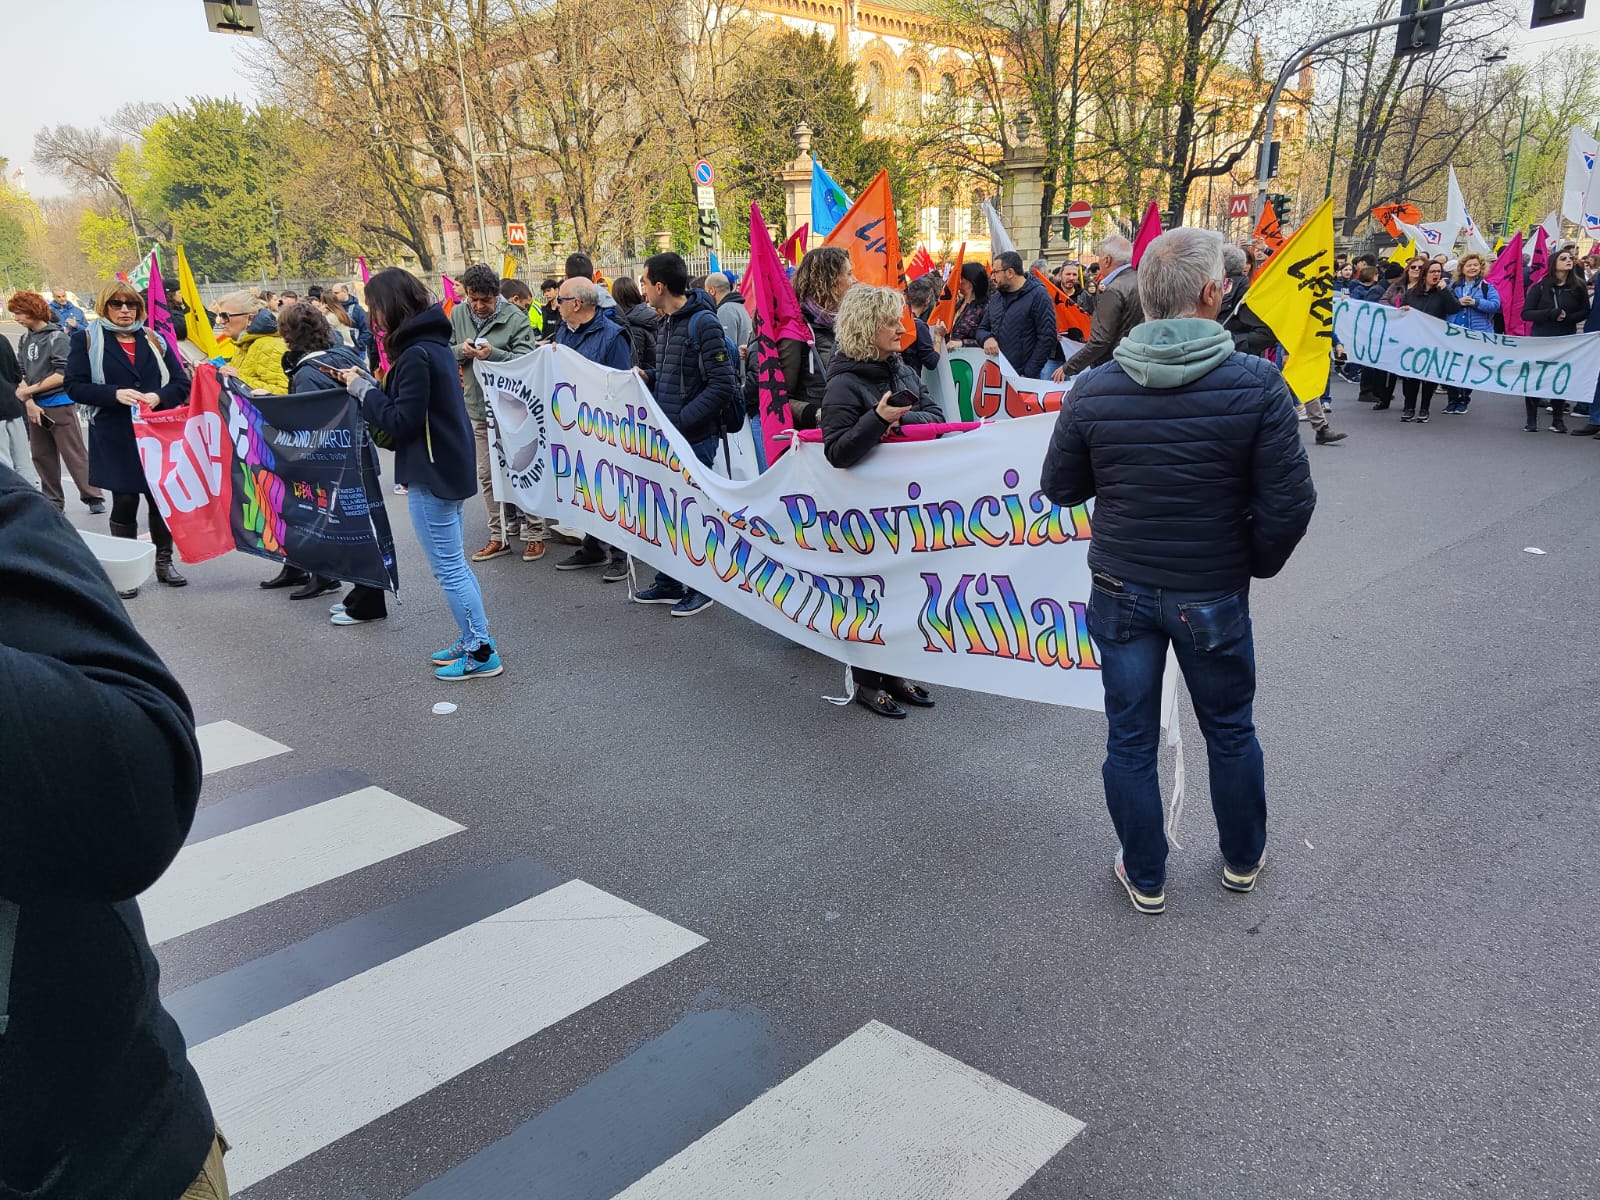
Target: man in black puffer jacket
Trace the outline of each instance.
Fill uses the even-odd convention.
[[[136,900],[169,866],[189,831],[201,787],[201,764],[190,707],[181,688],[139,634],[86,546],[46,498],[11,471],[0,466],[0,847],[0,1198],[36,1200],[168,1200],[225,1195],[220,1142],[201,1083],[188,1061],[182,1034],[159,1001],[158,974]],[[79,747],[80,753],[57,754],[52,747]]]
[[[994,287],[976,338],[987,355],[1003,354],[1021,377],[1031,379],[1042,378],[1049,363],[1061,359],[1054,308],[1048,293],[1035,277],[1024,272],[1021,256],[1012,250],[995,256],[993,272]]]
[[[1151,242],[1139,269],[1140,298],[1147,319],[1114,350],[1113,361],[1080,376],[1059,417],[1041,475],[1044,494],[1063,507],[1096,500],[1088,562],[1094,580],[1086,618],[1100,654],[1109,728],[1104,777],[1108,807],[1122,847],[1114,869],[1139,912],[1163,912],[1166,842],[1157,772],[1162,676],[1169,643],[1175,652],[1207,741],[1212,799],[1224,862],[1221,882],[1229,891],[1250,892],[1264,862],[1266,811],[1262,755],[1253,724],[1255,665],[1248,599],[1251,578],[1268,578],[1280,572],[1307,528],[1316,499],[1289,389],[1276,366],[1234,351],[1232,339],[1214,320],[1224,296],[1222,239],[1205,230],[1184,227]]]
[[[697,459],[708,468],[713,465],[724,412],[743,403],[729,344],[710,297],[704,290],[687,288],[687,264],[676,252],[662,252],[645,261],[639,284],[646,302],[661,314],[657,327],[656,368],[641,372],[663,412],[687,439]],[[692,616],[710,607],[713,601],[660,571],[653,586],[632,596],[639,603],[672,605],[672,616]]]

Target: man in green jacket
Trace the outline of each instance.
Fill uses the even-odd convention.
[[[524,561],[535,561],[545,553],[545,525],[542,518],[496,502],[493,495],[493,473],[485,397],[472,366],[479,361],[497,362],[517,358],[537,348],[538,338],[521,309],[505,301],[500,294],[500,278],[490,267],[481,264],[470,266],[461,278],[467,301],[456,303],[451,314],[452,345],[462,370],[465,405],[475,433],[479,484],[488,514],[488,543],[470,557],[473,562],[482,562],[513,553],[510,541],[520,534],[525,540]]]

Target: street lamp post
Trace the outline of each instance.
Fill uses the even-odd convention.
[[[458,75],[463,97],[463,105],[469,162],[471,167],[481,252],[486,254],[488,245],[478,165],[478,160],[469,93],[460,42],[453,29],[443,21],[411,14],[397,13],[396,18],[426,24],[443,30],[451,41],[457,61]]]
[[[1505,236],[1509,239],[1511,231],[1511,221],[1513,204],[1520,163],[1520,156],[1526,129],[1528,110],[1528,98],[1525,94],[1520,118],[1519,131],[1514,150],[1508,184],[1505,213]]]

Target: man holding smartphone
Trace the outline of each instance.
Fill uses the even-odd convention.
[[[1223,860],[1220,884],[1230,892],[1251,892],[1265,861],[1266,808],[1263,758],[1253,722],[1255,659],[1249,607],[1250,580],[1277,575],[1306,531],[1316,501],[1291,393],[1275,365],[1235,351],[1232,338],[1215,320],[1227,290],[1222,238],[1206,230],[1180,227],[1155,239],[1141,260],[1137,286],[1145,319],[1112,352],[1112,361],[1078,377],[1071,403],[1062,407],[1043,467],[1041,486],[1048,499],[1064,507],[1096,501],[1088,560],[1093,580],[1086,620],[1100,657],[1109,732],[1103,772],[1107,804],[1121,847],[1113,868],[1137,912],[1153,915],[1164,912],[1167,845],[1157,770],[1163,674],[1170,646],[1183,673],[1208,750],[1211,794]]]

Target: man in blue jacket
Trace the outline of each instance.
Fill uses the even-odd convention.
[[[53,291],[49,306],[53,315],[54,322],[70,333],[73,330],[82,330],[87,328],[87,321],[81,308],[72,302],[67,292],[63,289],[58,288]]]
[[[333,287],[333,298],[345,309],[354,330],[354,349],[367,358],[372,369],[377,371],[379,364],[375,337],[372,332],[368,314],[353,294],[350,284],[338,283]]]
[[[599,302],[602,289],[589,279],[573,275],[560,284],[555,302],[562,321],[554,336],[555,345],[568,347],[590,361],[615,370],[626,371],[632,367],[631,338],[621,325],[600,312]],[[571,571],[604,565],[603,582],[619,582],[628,576],[625,554],[587,533],[578,549],[555,565],[557,571]]]
[[[1078,377],[1069,404],[1062,407],[1044,464],[1040,487],[1061,507],[1096,501],[1088,560],[1093,582],[1086,618],[1100,655],[1109,730],[1103,774],[1108,808],[1122,848],[1113,867],[1138,912],[1164,912],[1166,841],[1157,771],[1163,672],[1169,645],[1175,653],[1207,743],[1212,801],[1218,825],[1224,889],[1249,892],[1265,862],[1266,812],[1263,761],[1253,722],[1255,663],[1248,599],[1251,578],[1271,578],[1282,569],[1307,528],[1316,499],[1289,389],[1275,365],[1235,351],[1231,336],[1214,320],[1224,298],[1223,240],[1207,230],[1180,227],[1152,241],[1141,262],[1138,287],[1146,319],[1113,351],[1113,360]]]
[[[714,462],[724,412],[742,402],[728,342],[710,296],[702,289],[688,289],[688,271],[684,259],[674,252],[662,252],[647,259],[639,283],[645,302],[658,311],[656,370],[642,373],[664,415],[680,430],[700,462],[710,469]],[[687,617],[703,611],[714,602],[660,571],[653,586],[632,596],[638,603],[672,605],[672,616]]]
[[[1061,359],[1054,308],[1050,297],[1038,280],[1025,272],[1020,255],[1013,251],[1005,251],[995,257],[992,270],[993,290],[976,338],[987,355],[1003,354],[1022,378],[1044,379],[1047,365]]]

